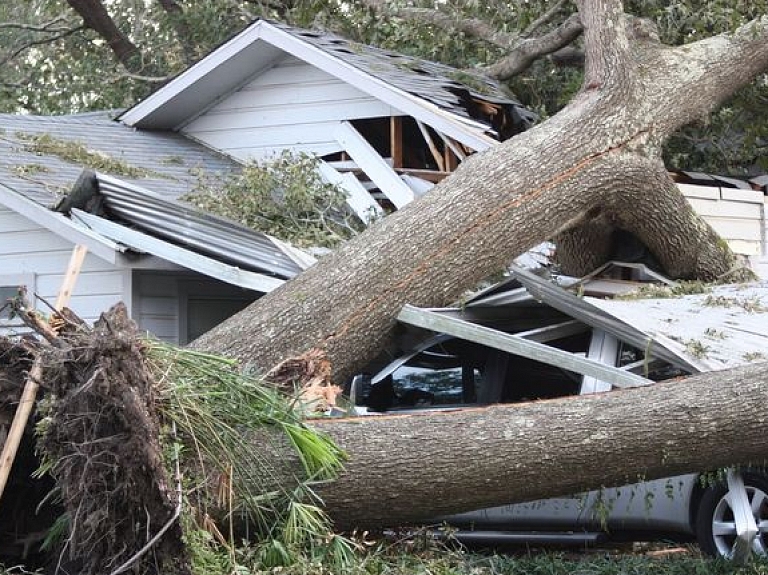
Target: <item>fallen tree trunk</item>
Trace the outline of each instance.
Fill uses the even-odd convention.
[[[338,528],[376,528],[422,522],[440,515],[567,494],[687,473],[704,471],[741,463],[762,464],[768,457],[768,415],[764,409],[768,395],[768,362],[727,371],[711,372],[681,380],[603,394],[448,412],[316,421],[311,425],[329,434],[350,456],[343,473],[337,480],[317,488],[326,509]]]
[[[623,13],[619,0],[583,0],[579,4],[587,53],[584,87],[566,108],[546,122],[499,145],[467,159],[454,174],[423,197],[380,222],[296,278],[199,338],[192,347],[235,357],[266,370],[288,358],[321,348],[331,362],[334,380],[341,383],[375,357],[392,349],[395,317],[405,303],[426,307],[441,306],[458,298],[463,291],[506,266],[512,258],[545,239],[569,234],[562,247],[573,251],[567,259],[578,273],[580,266],[600,263],[584,255],[609,253],[604,244],[613,229],[625,230],[640,238],[672,278],[714,278],[729,271],[733,262],[729,248],[696,214],[669,177],[659,155],[664,141],[680,127],[706,116],[735,91],[768,66],[768,15],[728,34],[673,49],[662,45]],[[603,233],[589,233],[590,222],[598,222]]]

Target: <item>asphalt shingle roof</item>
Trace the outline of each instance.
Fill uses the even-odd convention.
[[[336,57],[370,75],[406,92],[428,101],[457,116],[475,120],[479,119],[477,115],[470,113],[477,100],[493,103],[507,108],[521,127],[529,127],[536,119],[535,114],[505,92],[495,80],[482,74],[460,70],[446,65],[355,42],[331,33],[295,28],[278,22],[270,21],[272,25]]]
[[[61,195],[69,190],[84,167],[95,167],[67,160],[55,154],[38,154],[34,148],[34,138],[47,135],[55,142],[67,142],[84,146],[88,151],[108,157],[140,172],[139,177],[97,169],[151,190],[168,198],[176,198],[194,189],[203,173],[210,177],[218,177],[238,168],[234,162],[184,137],[168,132],[138,131],[113,120],[114,112],[92,112],[62,116],[40,116],[0,114],[0,183],[45,206],[52,206]]]

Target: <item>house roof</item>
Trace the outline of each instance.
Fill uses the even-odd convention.
[[[221,98],[271,66],[287,53],[301,59],[375,97],[397,109],[478,150],[488,148],[495,141],[487,135],[497,129],[478,112],[489,107],[499,109],[523,126],[531,124],[535,116],[518,102],[507,95],[491,80],[464,73],[450,67],[355,43],[330,33],[303,30],[264,20],[258,20],[233,38],[138,104],[121,115],[119,120],[133,126],[156,129],[175,129],[202,113]]]
[[[200,180],[201,174],[216,177],[230,172],[238,166],[235,162],[177,134],[136,130],[115,121],[113,112],[105,111],[61,116],[43,116],[0,114],[0,180],[3,185],[44,206],[50,206],[72,187],[84,167],[90,167],[153,190],[169,198],[176,198],[193,190]]]
[[[75,243],[84,243],[101,258],[115,265],[121,261],[118,254],[127,250],[151,254],[224,281],[259,291],[269,291],[311,264],[298,251],[270,237],[202,213],[175,201],[180,196],[194,190],[203,178],[217,178],[238,169],[238,164],[196,143],[176,134],[135,130],[114,120],[110,111],[64,116],[44,117],[0,114],[0,203]],[[49,209],[71,190],[84,166],[100,169],[110,174],[99,174],[99,187],[114,222],[86,214],[73,218]]]

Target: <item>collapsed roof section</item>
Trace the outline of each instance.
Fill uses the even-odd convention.
[[[231,284],[263,292],[271,291],[315,262],[311,256],[270,236],[249,229],[229,220],[203,213],[186,205],[130,183],[102,174],[85,171],[72,191],[59,205],[57,210],[71,216],[72,220],[100,236],[137,253],[148,253],[168,261]]]
[[[505,94],[497,83],[487,78],[435,63],[356,43],[329,33],[305,30],[266,20],[258,20],[196,64],[138,104],[121,115],[119,119],[126,124],[140,128],[172,130],[207,110],[225,94],[233,91],[289,54],[322,70],[391,106],[401,114],[410,115],[476,150],[486,149],[495,140],[523,130],[533,123],[535,116],[517,101]]]
[[[579,280],[572,278],[546,278],[516,266],[510,278],[482,291],[457,307],[427,309],[405,306],[397,319],[408,327],[402,340],[411,346],[372,377],[372,384],[380,381],[420,353],[454,339],[463,340],[578,375],[594,391],[649,384],[648,372],[659,369],[664,373],[694,373],[728,368],[768,358],[768,280],[751,284],[714,286],[690,295],[674,296],[671,290],[666,297],[646,297],[642,294],[614,297],[650,285],[645,281],[614,280],[595,274]],[[608,268],[631,270],[659,283],[658,274],[639,265],[614,262]],[[622,344],[633,350],[632,361],[621,364]],[[592,334],[574,347],[574,335]],[[675,288],[674,282],[663,280],[668,287]]]

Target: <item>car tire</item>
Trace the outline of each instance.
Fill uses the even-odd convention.
[[[707,488],[703,494],[696,515],[695,532],[701,550],[708,555],[730,558],[735,537],[735,524],[731,507],[727,497],[728,489],[724,480]],[[757,471],[744,471],[742,476],[749,500],[752,507],[759,532],[753,544],[753,552],[765,556],[768,549],[768,475]]]

